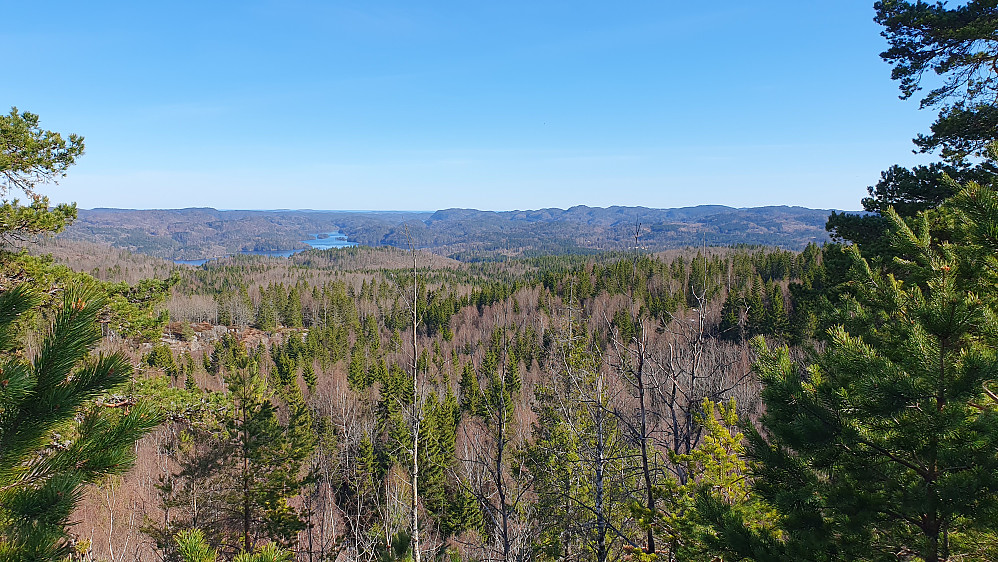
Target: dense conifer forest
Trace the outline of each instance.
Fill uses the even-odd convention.
[[[43,194],[83,153],[83,138],[44,130],[37,115],[14,108],[0,121],[0,457],[0,561],[488,561],[982,561],[998,559],[998,207],[994,121],[996,8],[975,0],[956,8],[891,0],[874,5],[904,97],[915,95],[922,72],[937,72],[946,84],[923,98],[923,106],[941,109],[931,133],[915,140],[924,151],[938,151],[944,161],[928,167],[890,168],[870,191],[863,214],[833,213],[826,224],[834,242],[793,250],[742,244],[650,251],[641,243],[655,228],[634,221],[630,247],[600,252],[450,255],[388,246],[303,251],[288,258],[236,255],[192,267],[90,241],[52,239],[78,216],[74,205],[51,206]]]

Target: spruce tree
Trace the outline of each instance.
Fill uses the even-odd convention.
[[[523,521],[526,487],[514,470],[514,450],[516,435],[516,403],[521,387],[518,361],[512,356],[506,329],[498,325],[493,329],[490,345],[483,356],[480,370],[484,381],[480,402],[480,412],[469,412],[468,423],[474,425],[474,429],[465,433],[468,438],[467,449],[471,455],[463,459],[468,491],[477,499],[487,533],[492,536],[486,545],[485,558],[502,560],[525,559],[527,544],[523,535],[527,526]]]
[[[736,288],[732,287],[728,289],[726,297],[721,310],[721,319],[718,326],[718,336],[724,340],[740,342],[743,335],[740,315],[744,307],[741,296]]]

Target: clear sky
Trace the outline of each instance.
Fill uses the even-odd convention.
[[[872,0],[714,1],[433,1],[413,2],[280,0],[128,2],[35,0],[1,2],[0,48],[5,56],[0,105],[41,114],[43,128],[85,135],[87,152],[60,185],[43,189],[56,201],[75,201],[82,207],[168,208],[189,207],[431,210],[458,206],[498,210],[550,207],[629,205],[673,207],[703,204],[750,206],[781,204],[856,210],[868,186],[890,165],[928,162],[929,157],[912,155],[911,137],[926,131],[935,116],[912,100],[901,102],[888,65],[877,56],[886,46],[873,19]]]

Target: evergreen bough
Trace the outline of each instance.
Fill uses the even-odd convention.
[[[97,289],[76,289],[65,292],[62,304],[36,355],[30,360],[18,343],[17,318],[39,302],[25,285],[0,293],[0,561],[56,560],[66,557],[72,549],[67,534],[68,519],[84,493],[85,485],[114,474],[122,474],[132,465],[134,443],[159,422],[151,408],[140,403],[122,407],[94,402],[112,388],[128,380],[133,368],[121,354],[89,354],[101,337],[96,321],[107,300]]]
[[[217,562],[218,554],[206,541],[203,531],[199,529],[191,529],[177,533],[175,537],[178,553],[182,562]],[[272,543],[268,543],[252,553],[245,552],[236,555],[231,562],[289,562],[293,561],[293,555],[290,551],[281,549]]]
[[[766,560],[922,560],[927,562],[994,559],[994,534],[998,525],[998,414],[987,385],[998,378],[998,194],[973,182],[939,210],[921,214],[911,226],[890,209],[886,214],[894,234],[892,244],[897,254],[888,274],[872,266],[854,250],[849,290],[838,311],[841,324],[830,332],[830,343],[803,369],[792,361],[787,347],[770,350],[759,340],[757,370],[764,383],[764,433],[750,432],[750,453],[754,459],[755,489],[781,513],[779,541],[739,526],[733,512],[708,499],[700,500],[718,523],[720,537],[743,559]]]

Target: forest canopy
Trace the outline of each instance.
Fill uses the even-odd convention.
[[[588,208],[573,207],[559,216],[579,215],[630,245],[583,253],[575,243],[481,257],[488,247],[454,243],[456,228],[480,220],[502,224],[511,216],[452,209],[379,231],[379,240],[407,239],[409,245],[310,250],[285,258],[235,255],[192,267],[87,241],[36,238],[60,230],[77,215],[73,204],[50,209],[39,189],[61,177],[83,152],[83,138],[43,130],[36,115],[16,110],[1,118],[3,196],[22,191],[31,203],[2,200],[0,236],[24,242],[0,246],[0,560],[336,561],[805,561],[847,560],[944,562],[998,560],[998,269],[998,195],[992,186],[998,153],[989,119],[996,102],[995,2],[935,3],[893,1],[874,4],[903,99],[914,96],[930,72],[943,80],[921,102],[941,110],[931,135],[915,140],[924,150],[940,150],[941,162],[913,168],[890,167],[862,203],[868,214],[829,216],[834,242],[785,249],[760,245],[709,246],[706,234],[692,247],[651,252],[641,241],[668,235],[629,216],[641,208],[612,208],[617,223]],[[745,215],[693,207],[678,210],[718,229],[737,229]],[[419,237],[440,237],[456,260],[416,248]],[[544,229],[517,231],[526,240]]]

